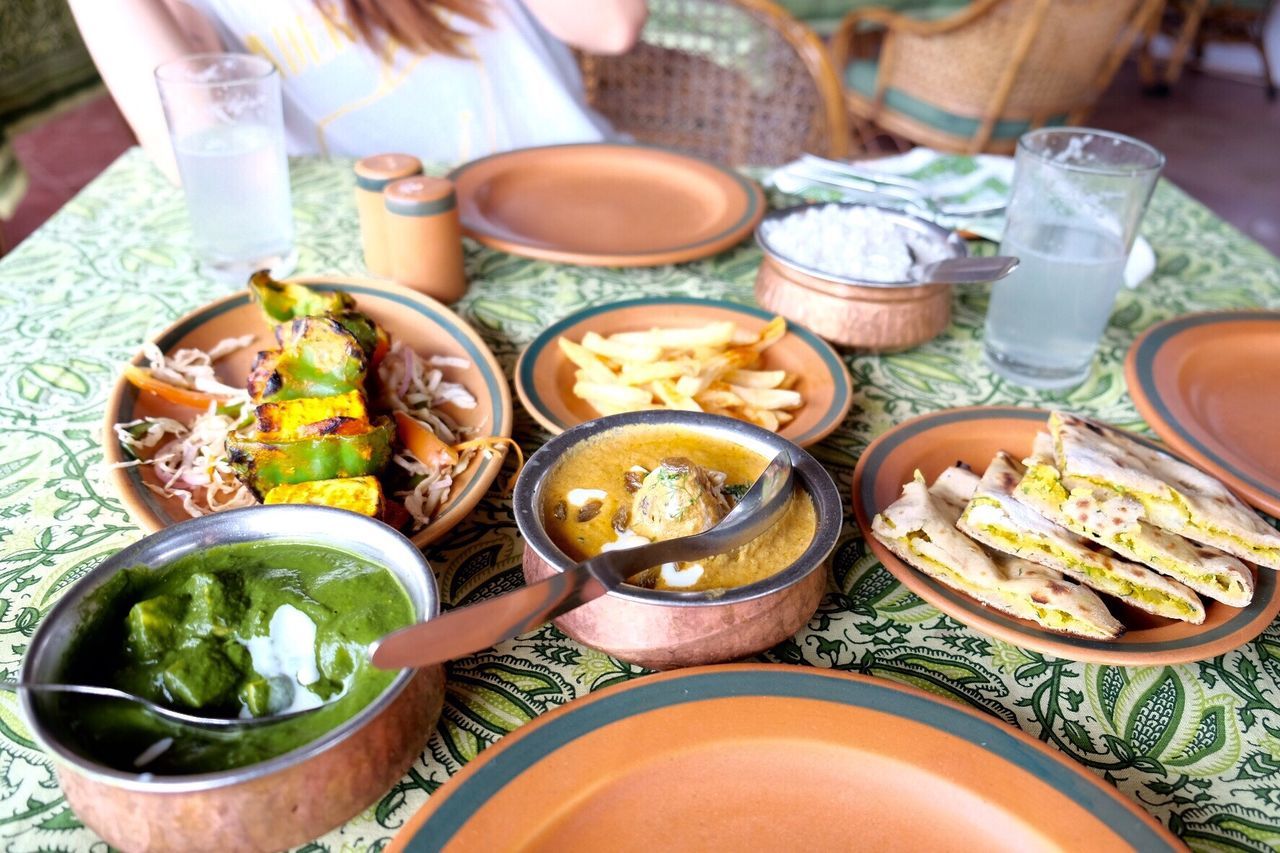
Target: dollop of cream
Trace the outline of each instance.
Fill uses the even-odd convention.
[[[254,670],[265,679],[284,676],[301,688],[319,681],[321,676],[316,661],[316,625],[307,614],[289,604],[282,604],[272,615],[266,636],[242,638],[241,642],[250,653]],[[285,713],[317,707],[323,703],[322,699],[310,690],[294,689],[290,706],[279,709],[278,713]]]
[[[636,533],[632,529],[628,528],[618,534],[620,535],[612,542],[606,542],[601,547],[602,552],[617,550],[624,550],[638,547],[643,545],[650,544],[651,540],[646,537]]]
[[[701,564],[693,564],[684,569],[680,569],[677,563],[665,563],[661,565],[660,574],[663,583],[670,587],[681,588],[693,586],[699,581],[705,571]]]
[[[602,501],[608,496],[604,490],[594,489],[575,488],[569,491],[566,496],[568,503],[575,507],[581,507],[591,501]]]

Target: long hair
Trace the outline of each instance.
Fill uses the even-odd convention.
[[[380,50],[383,39],[389,39],[416,53],[437,53],[462,57],[464,36],[450,25],[449,16],[457,15],[481,25],[488,25],[488,20],[483,9],[483,0],[313,0],[322,14],[344,21],[353,28],[362,42],[375,51]]]

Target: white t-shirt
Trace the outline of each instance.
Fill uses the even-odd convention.
[[[457,15],[450,20],[453,28],[465,34],[464,58],[436,54],[420,55],[393,45],[377,54],[364,45],[351,27],[331,21],[308,0],[184,0],[210,20],[228,50],[254,53],[271,60],[281,75],[288,153],[357,156],[395,151],[413,154],[426,161],[463,162],[496,152],[532,146],[613,138],[607,123],[585,105],[578,69],[568,48],[548,34],[518,0],[492,0],[484,5],[489,23],[483,27]]]

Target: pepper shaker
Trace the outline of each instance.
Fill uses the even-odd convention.
[[[387,184],[398,179],[422,174],[422,165],[419,159],[407,154],[390,153],[365,157],[355,163],[356,185],[356,199],[365,265],[372,274],[388,278],[392,273],[391,256],[386,234],[386,212],[382,193]]]
[[[467,285],[463,265],[462,237],[453,181],[443,178],[415,176],[388,183],[383,192],[386,214],[387,238],[391,259],[392,277],[396,282],[445,302],[453,302],[465,293]]]

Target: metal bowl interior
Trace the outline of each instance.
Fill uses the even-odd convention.
[[[118,552],[81,579],[64,595],[39,625],[21,668],[21,679],[37,682],[56,679],[79,626],[94,616],[89,596],[120,570],[141,565],[158,570],[187,554],[217,545],[264,541],[321,545],[348,552],[392,571],[407,593],[418,621],[439,615],[439,597],[433,573],[422,554],[409,540],[383,523],[345,510],[305,505],[255,506],[192,519],[161,530]],[[67,745],[46,722],[50,704],[28,692],[20,692],[20,705],[34,735],[43,747],[87,777],[115,786],[152,793],[194,792],[213,789],[267,776],[305,761],[345,740],[394,701],[415,673],[403,669],[381,694],[349,719],[309,743],[265,761],[219,772],[168,776],[123,772],[98,763]]]
[[[931,261],[967,256],[969,251],[966,242],[957,232],[945,228],[923,218],[896,209],[846,202],[827,202],[816,204],[805,204],[774,210],[767,214],[756,228],[755,237],[765,254],[777,263],[814,277],[836,283],[858,287],[889,288],[919,287],[930,283],[913,280],[891,281],[862,280],[834,273],[803,264],[788,257],[771,246],[766,236],[769,224],[797,213],[817,207],[833,207],[873,210],[895,226],[927,241],[938,253]]]
[[[804,552],[788,567],[752,584],[726,589],[685,592],[654,590],[625,584],[607,595],[644,604],[693,607],[734,604],[760,598],[792,586],[820,567],[834,548],[842,526],[843,511],[838,492],[830,475],[813,456],[786,439],[750,423],[701,412],[654,410],[607,416],[580,424],[553,438],[531,456],[520,475],[512,497],[517,524],[527,546],[561,572],[576,563],[558,548],[546,532],[542,516],[543,488],[549,474],[576,445],[611,431],[634,426],[664,426],[690,428],[711,436],[732,441],[769,459],[781,452],[790,452],[798,483],[812,498],[817,520],[816,534]]]

